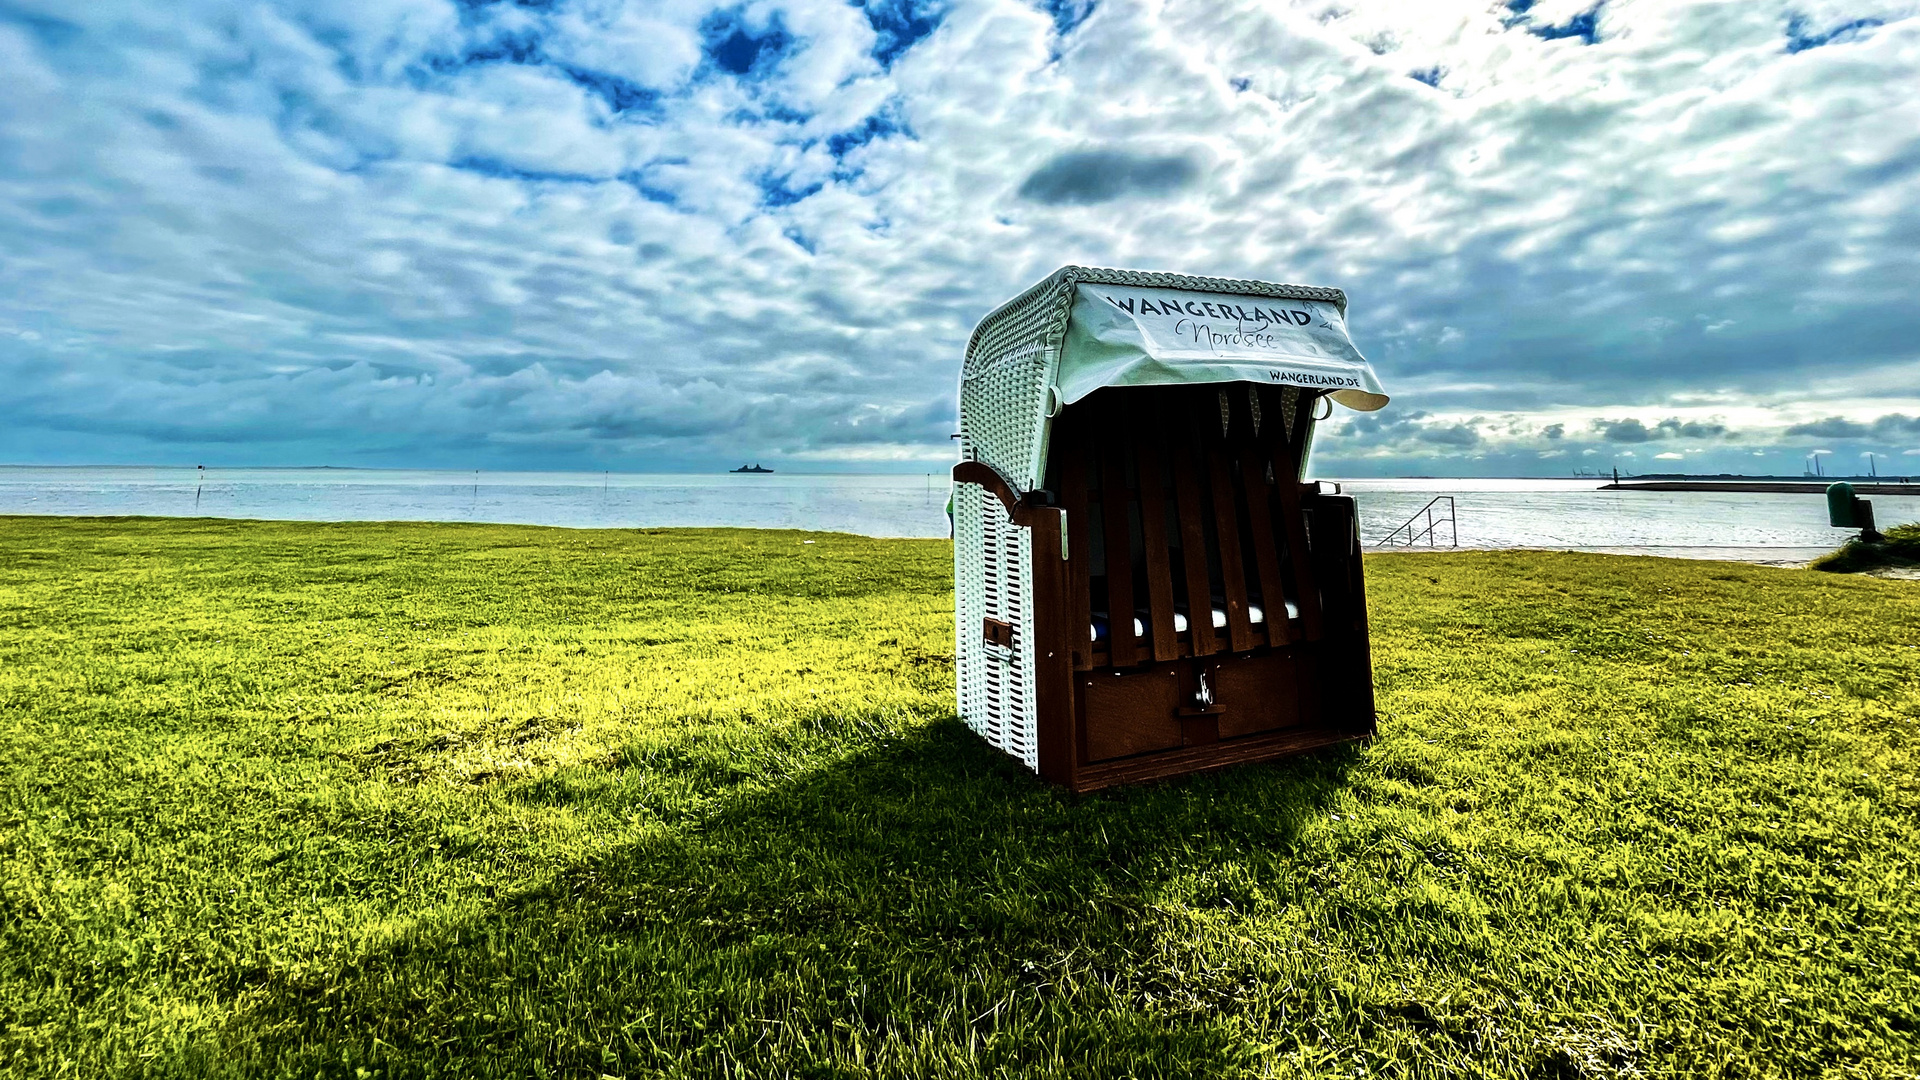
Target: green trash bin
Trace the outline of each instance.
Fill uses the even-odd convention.
[[[1838,528],[1857,528],[1861,530],[1861,539],[1870,542],[1879,542],[1881,537],[1876,528],[1871,503],[1856,496],[1852,484],[1845,482],[1837,482],[1826,488],[1826,492],[1831,526]]]
[[[1838,528],[1858,528],[1856,517],[1855,506],[1856,499],[1852,485],[1845,482],[1836,482],[1827,487],[1826,494],[1831,526]]]

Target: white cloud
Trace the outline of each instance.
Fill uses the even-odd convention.
[[[79,7],[37,2],[0,9],[0,249],[7,252],[0,335],[0,451],[25,460],[50,436],[120,459],[215,442],[258,459],[470,460],[639,467],[737,458],[908,463],[946,455],[958,353],[975,318],[1061,263],[1088,262],[1336,284],[1350,289],[1354,330],[1409,420],[1323,441],[1320,454],[1392,467],[1426,456],[1487,463],[1613,452],[1591,425],[1604,419],[1724,425],[1697,458],[1762,453],[1796,423],[1920,413],[1920,356],[1907,286],[1920,266],[1920,21],[1912,4],[1608,2],[1584,42],[1585,1],[1541,0],[1520,20],[1483,0],[1181,4],[1110,0],[1062,37],[1049,14],[1014,0],[956,2],[911,49],[887,51],[889,30],[840,0],[760,0],[741,9],[679,0],[562,0],[550,10],[426,0],[359,0],[347,5],[107,2]],[[1077,151],[1085,162],[1178,161],[1161,184],[1097,182],[1090,198],[1022,198],[1029,177]],[[1885,24],[1790,53],[1789,26],[1807,40],[1862,17]],[[702,53],[734,10],[745,53]]]

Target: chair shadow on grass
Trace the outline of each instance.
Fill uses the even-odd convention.
[[[266,1071],[295,1072],[363,1065],[391,1076],[452,1072],[556,1075],[719,1074],[743,1062],[746,1074],[869,1075],[854,1060],[896,1075],[951,1071],[951,1059],[1018,1071],[1044,1060],[1153,1060],[1168,1055],[1225,1066],[1232,1039],[1200,1017],[1139,1008],[1141,1001],[1203,1000],[1209,981],[1244,976],[1171,967],[1154,911],[1173,887],[1187,906],[1248,906],[1266,869],[1290,862],[1303,824],[1324,812],[1359,753],[1353,747],[1080,797],[1050,788],[951,720],[855,738],[854,752],[766,787],[721,754],[629,756],[624,767],[526,782],[512,794],[533,803],[637,802],[671,769],[715,793],[710,809],[566,871],[537,891],[501,899],[488,916],[462,924],[423,924],[397,943],[324,977],[273,985],[243,1023],[256,1041],[244,1055]]]

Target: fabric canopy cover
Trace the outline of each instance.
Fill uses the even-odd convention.
[[[1072,404],[1100,387],[1249,381],[1328,391],[1335,402],[1360,411],[1378,410],[1389,402],[1370,366],[1350,340],[1341,308],[1330,302],[1156,288],[1079,283],[1054,383],[1062,405]]]

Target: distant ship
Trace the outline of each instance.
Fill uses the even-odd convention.
[[[744,465],[739,468],[729,471],[733,473],[769,474],[775,471],[764,467],[756,463],[751,466]]]

